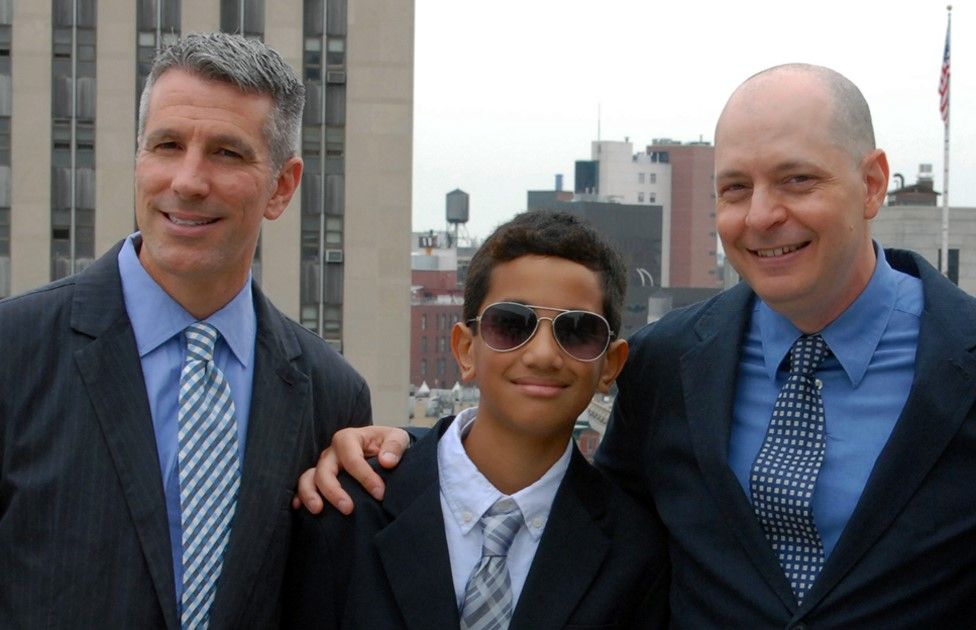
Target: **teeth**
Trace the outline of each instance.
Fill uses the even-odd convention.
[[[196,226],[205,225],[211,223],[215,221],[214,219],[199,221],[195,221],[183,220],[176,217],[172,215],[168,215],[170,220],[175,224],[183,226]]]
[[[802,246],[796,245],[789,246],[771,249],[756,250],[756,254],[760,257],[770,257],[779,256],[799,250]]]

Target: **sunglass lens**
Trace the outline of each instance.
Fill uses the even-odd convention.
[[[492,305],[483,312],[480,323],[480,333],[489,347],[499,351],[510,350],[524,343],[533,333],[538,322],[534,311],[526,306],[512,303],[501,303]]]
[[[592,360],[600,356],[607,346],[609,339],[609,330],[605,321],[593,313],[581,311],[571,311],[559,315],[554,322],[554,332],[557,339],[564,349],[570,354],[581,360]]]

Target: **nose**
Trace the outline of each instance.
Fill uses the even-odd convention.
[[[171,182],[171,188],[178,197],[185,199],[205,197],[209,191],[209,182],[206,172],[205,162],[197,151],[188,150],[184,152],[174,167],[174,171]]]
[[[524,363],[540,368],[550,368],[560,366],[563,360],[562,351],[554,336],[551,317],[540,317],[536,332],[526,345],[522,356]]]
[[[786,217],[786,210],[779,196],[768,188],[758,186],[753,189],[750,199],[750,204],[746,216],[746,225],[752,229],[761,230],[768,230],[783,222]]]

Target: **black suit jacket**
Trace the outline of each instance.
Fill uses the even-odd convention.
[[[671,610],[675,628],[778,628],[791,627],[858,628],[973,627],[976,611],[976,301],[951,284],[918,255],[890,250],[886,256],[894,268],[922,278],[925,303],[916,358],[915,380],[904,409],[874,467],[859,502],[817,581],[799,609],[786,579],[740,485],[726,461],[740,344],[748,323],[754,294],[744,283],[700,305],[676,312],[637,333],[631,343],[631,355],[619,382],[620,393],[596,462],[657,510],[669,533],[672,568]]]
[[[358,484],[347,479],[356,507],[350,518],[330,509],[317,517],[305,513],[297,521],[287,580],[284,628],[414,629],[458,628],[459,616],[443,524],[437,466],[437,441],[454,418],[446,418],[412,447],[394,472],[381,471],[388,486],[382,504],[371,499]],[[554,628],[656,628],[666,626],[668,566],[659,523],[595,470],[574,447],[570,466],[558,490],[545,529],[511,621],[510,630],[544,630]]]
[[[0,303],[0,613],[0,626],[22,628],[178,628],[172,561],[160,467],[136,342],[124,307],[117,261],[118,246],[80,274]],[[370,422],[369,388],[349,365],[316,336],[285,317],[254,287],[257,328],[252,398],[240,492],[231,535],[211,615],[211,628],[270,628],[277,623],[281,582],[291,534],[290,500],[299,472],[312,465],[337,428]]]

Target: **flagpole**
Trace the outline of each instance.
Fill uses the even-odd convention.
[[[943,184],[941,244],[940,271],[943,275],[948,275],[949,241],[949,152],[950,142],[949,109],[948,105],[951,94],[950,86],[951,82],[951,74],[948,73],[948,69],[944,68],[946,84],[945,88],[944,121],[944,164]],[[951,5],[947,5],[947,14],[946,55],[948,55],[951,29]],[[946,58],[943,63],[949,63]]]

